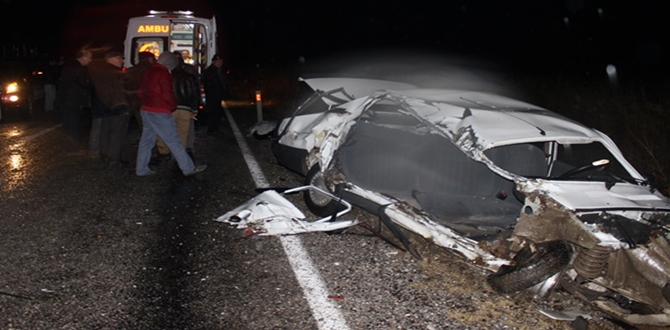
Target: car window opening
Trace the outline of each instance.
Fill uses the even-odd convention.
[[[425,131],[403,130],[369,121],[359,121],[349,133],[346,144],[339,149],[338,160],[342,171],[347,177],[349,181],[365,189],[395,197],[434,215],[448,226],[469,227],[473,235],[482,235],[484,227],[492,227],[491,232],[512,226],[515,222],[522,204],[517,198],[500,198],[501,194],[514,191],[514,183],[494,173],[484,164],[473,160],[442,136]]]
[[[609,181],[613,180],[637,183],[632,177],[611,153],[599,142],[573,144],[567,143],[559,143],[555,141],[544,142],[517,144],[497,147],[484,151],[485,155],[497,166],[511,173],[529,178],[539,178],[561,180]],[[580,170],[573,173],[576,169]]]

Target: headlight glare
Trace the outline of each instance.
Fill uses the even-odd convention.
[[[18,87],[18,83],[14,82],[10,83],[6,86],[6,93],[14,93],[18,92],[19,88]]]

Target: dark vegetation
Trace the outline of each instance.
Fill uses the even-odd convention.
[[[527,101],[544,107],[601,131],[613,139],[624,155],[641,174],[648,176],[656,187],[667,196],[670,192],[668,185],[670,181],[670,154],[666,151],[670,138],[670,131],[666,128],[670,120],[670,100],[668,96],[668,86],[660,83],[629,82],[613,85],[604,78],[599,79],[578,77],[570,79],[561,79],[521,77],[516,81],[531,97]]]

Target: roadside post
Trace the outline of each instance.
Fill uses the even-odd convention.
[[[257,118],[258,122],[260,122],[263,120],[262,111],[262,97],[261,92],[260,90],[256,90],[255,97],[256,102]]]

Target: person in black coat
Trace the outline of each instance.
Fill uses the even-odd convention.
[[[223,68],[223,59],[217,54],[213,56],[212,63],[203,73],[202,81],[205,93],[205,111],[208,117],[207,122],[207,132],[209,135],[220,134],[219,125],[221,121],[223,113],[223,108],[222,103],[229,95],[225,80],[225,72]]]
[[[91,78],[86,67],[92,60],[92,51],[85,49],[77,51],[75,58],[64,65],[61,74],[56,99],[56,107],[62,113],[63,121],[63,127],[66,133],[71,140],[73,151],[79,151],[83,149],[80,143],[80,132],[81,118],[85,109],[89,109],[91,105],[91,96],[94,89]]]
[[[175,120],[176,125],[179,137],[182,144],[191,158],[195,163],[194,150],[194,144],[195,134],[193,121],[198,111],[201,102],[200,91],[200,84],[197,76],[187,71],[181,58],[181,54],[175,55],[179,63],[171,72],[173,80],[174,92],[177,104],[177,108],[172,114]],[[157,138],[157,150],[160,155],[167,155],[170,151],[163,141]]]

